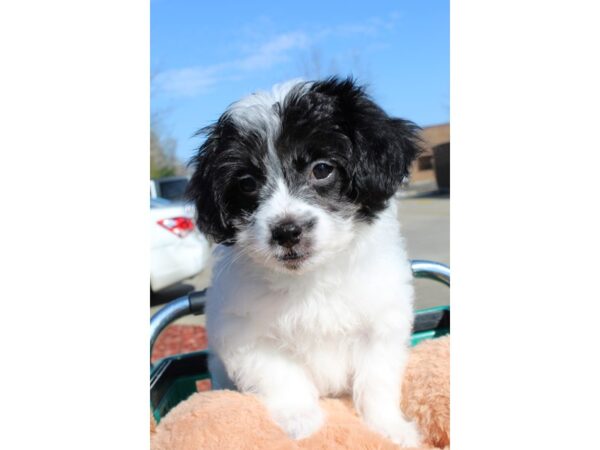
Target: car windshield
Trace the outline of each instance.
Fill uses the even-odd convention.
[[[183,200],[188,181],[186,178],[179,178],[181,179],[167,180],[159,180],[160,186],[160,197],[171,200]]]

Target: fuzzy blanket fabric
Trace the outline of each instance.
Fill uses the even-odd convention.
[[[151,450],[234,450],[267,449],[282,450],[311,449],[319,450],[366,449],[379,450],[396,449],[400,447],[369,429],[358,417],[349,398],[328,398],[320,400],[327,417],[326,423],[318,432],[306,439],[298,441],[291,440],[269,417],[266,409],[255,396],[231,391],[209,391],[195,394],[171,410],[158,426],[151,424]],[[422,342],[412,350],[402,385],[402,409],[407,417],[417,422],[424,440],[422,449],[447,448],[450,444],[450,392],[449,367],[450,341],[449,336]]]

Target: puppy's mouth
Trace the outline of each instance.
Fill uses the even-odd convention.
[[[306,261],[310,255],[306,252],[302,253],[292,250],[290,250],[284,254],[277,256],[277,260],[282,262],[286,267],[294,269],[300,266],[302,262]]]

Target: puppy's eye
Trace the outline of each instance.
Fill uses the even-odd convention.
[[[257,189],[258,185],[256,179],[250,175],[245,175],[238,178],[238,184],[241,191],[246,194],[250,194],[254,193]]]
[[[328,178],[333,172],[334,166],[324,162],[318,162],[313,166],[311,175],[314,179],[319,180],[324,180]]]

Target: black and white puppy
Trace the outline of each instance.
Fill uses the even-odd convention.
[[[357,410],[369,426],[398,443],[416,447],[420,439],[415,425],[405,419],[400,410],[400,387],[413,320],[413,292],[411,272],[400,231],[394,197],[420,147],[415,124],[388,116],[353,80],[332,78],[315,82],[289,82],[249,96],[231,105],[215,124],[203,130],[208,136],[194,160],[196,166],[188,191],[196,206],[198,227],[219,244],[206,310],[207,328],[211,358],[210,365],[214,388],[235,387],[243,392],[255,393],[264,401],[274,420],[293,438],[300,439],[314,433],[325,421],[317,399],[351,392]]]

